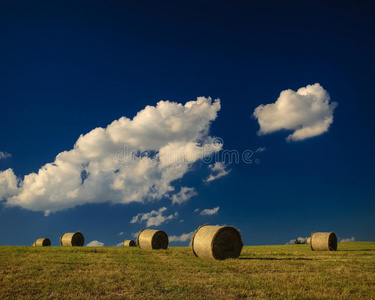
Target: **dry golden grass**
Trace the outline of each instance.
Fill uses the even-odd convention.
[[[209,261],[195,257],[187,247],[173,248],[166,250],[141,250],[137,248],[121,248],[109,247],[95,248],[85,247],[73,248],[51,247],[0,247],[0,299],[239,299],[243,298],[262,299],[375,299],[375,243],[340,243],[337,252],[312,252],[307,245],[269,246],[245,246],[239,259],[231,259],[223,261]]]

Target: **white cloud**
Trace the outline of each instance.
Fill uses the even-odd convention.
[[[212,215],[217,214],[220,208],[219,206],[217,207],[216,207],[212,209],[205,209],[200,212],[201,215]]]
[[[285,129],[295,131],[287,137],[287,141],[297,141],[320,135],[327,131],[329,127],[333,122],[333,112],[338,103],[330,101],[330,97],[328,93],[321,85],[317,83],[300,88],[297,92],[290,90],[285,90],[281,92],[279,97],[275,103],[265,105],[261,105],[256,108],[253,115],[258,120],[260,127],[258,134],[262,135]]]
[[[38,172],[26,175],[18,187],[16,177],[11,169],[0,173],[0,197],[6,200],[5,204],[9,206],[17,206],[34,211],[43,211],[47,214],[85,204],[106,202],[124,204],[135,202],[143,203],[168,198],[178,202],[192,194],[192,190],[180,191],[180,197],[173,198],[174,190],[173,182],[181,178],[192,169],[192,164],[208,155],[220,151],[222,147],[212,143],[213,139],[209,134],[210,123],[215,120],[220,109],[220,101],[209,98],[200,97],[195,101],[191,101],[183,105],[175,102],[161,101],[155,106],[148,106],[131,119],[124,117],[114,121],[105,128],[97,128],[86,134],[79,137],[72,150],[59,153],[54,162],[42,166]]]
[[[4,159],[12,157],[12,155],[11,154],[6,152],[0,151],[0,159]]]
[[[206,182],[210,182],[217,179],[227,175],[229,174],[231,170],[227,170],[227,165],[226,165],[222,162],[215,162],[215,164],[209,165],[210,170],[211,168],[211,174],[203,181]]]
[[[168,209],[165,207],[163,207],[158,210],[153,210],[149,213],[140,213],[133,217],[130,223],[141,223],[146,220],[146,225],[147,227],[154,226],[158,226],[163,223],[175,218],[177,218],[179,212],[175,212],[175,213],[168,216],[163,216],[163,212],[164,212]]]
[[[194,233],[194,230],[193,232],[187,233],[185,233],[179,236],[170,236],[169,239],[170,242],[185,242],[190,239],[191,239]]]
[[[354,242],[355,240],[354,235],[353,237],[344,239],[341,239],[340,242]]]
[[[4,198],[5,199],[11,197],[15,195],[19,192],[18,184],[19,180],[17,178],[14,174],[12,169],[7,169],[7,170],[0,172],[0,200]]]
[[[117,244],[116,243],[115,247],[122,247],[123,246],[123,242],[121,242]]]
[[[195,189],[193,188],[185,187],[181,187],[181,189],[179,193],[175,194],[172,195],[172,202],[173,204],[177,203],[180,204],[187,201],[191,198],[197,195],[197,193]]]
[[[104,243],[100,242],[96,240],[95,240],[93,241],[92,241],[85,246],[90,247],[100,247],[104,246]]]
[[[267,150],[266,147],[261,147],[257,148],[255,152],[259,153],[262,152],[266,151]]]
[[[118,235],[120,236],[124,234],[124,232],[120,232]]]
[[[200,211],[200,209],[198,208],[194,210],[194,213],[196,213]]]

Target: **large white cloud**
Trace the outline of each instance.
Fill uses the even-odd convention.
[[[107,202],[116,203],[145,202],[151,200],[158,200],[164,197],[172,199],[176,202],[181,202],[194,194],[193,190],[180,191],[180,195],[173,197],[174,191],[173,182],[181,178],[190,170],[193,163],[201,159],[208,153],[214,153],[222,149],[212,143],[213,139],[209,134],[209,128],[212,121],[216,119],[220,106],[220,99],[213,101],[209,98],[200,97],[195,101],[189,101],[185,105],[168,101],[159,101],[155,107],[148,106],[137,114],[132,120],[124,117],[114,121],[105,128],[97,128],[86,134],[79,137],[72,150],[59,153],[54,162],[45,165],[39,169],[38,173],[32,173],[25,176],[18,186],[16,177],[11,169],[0,173],[0,197],[5,200],[5,204],[11,206],[18,206],[34,211],[44,211],[46,215],[50,213],[89,203],[98,203]]]
[[[265,105],[261,105],[256,108],[253,115],[258,120],[260,127],[258,134],[262,135],[281,130],[293,130],[294,132],[287,137],[287,141],[297,141],[320,135],[328,130],[333,121],[333,112],[338,103],[334,102],[330,102],[330,97],[327,91],[318,83],[300,88],[297,92],[290,90],[285,90],[281,92],[279,97],[275,103]]]

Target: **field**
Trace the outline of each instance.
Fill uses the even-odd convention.
[[[260,299],[375,299],[375,242],[355,242],[353,243],[340,243],[337,252],[314,252],[306,245],[264,246],[247,246],[243,248],[240,258],[221,261],[209,261],[197,258],[192,255],[190,248],[184,247],[172,247],[167,250],[146,251],[134,248],[100,247],[95,248],[87,247],[66,248],[58,247],[22,247],[6,246],[0,247],[0,299],[189,299],[239,299],[243,298]]]

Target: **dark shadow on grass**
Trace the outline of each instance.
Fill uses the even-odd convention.
[[[238,259],[245,260],[266,260],[270,261],[274,260],[281,261],[301,260],[306,261],[310,261],[314,259],[308,258],[255,258],[245,257],[241,257]]]

